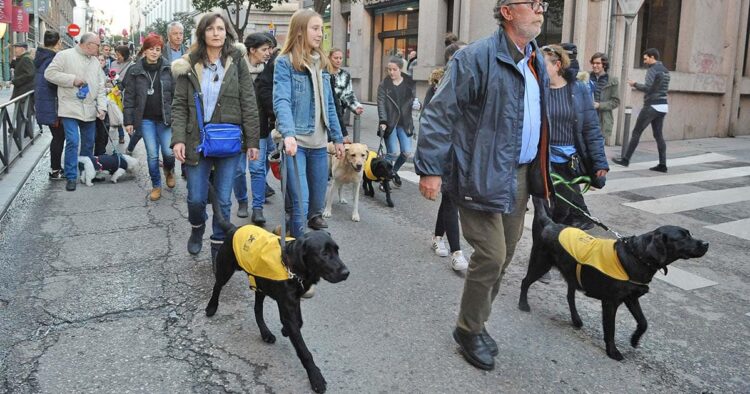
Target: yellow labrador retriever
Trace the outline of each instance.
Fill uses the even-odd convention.
[[[360,221],[360,217],[358,211],[359,195],[362,182],[364,165],[368,156],[368,149],[367,145],[359,143],[346,144],[344,158],[340,160],[335,157],[333,144],[329,143],[328,148],[332,178],[328,187],[326,199],[326,206],[322,216],[327,217],[331,217],[334,189],[338,191],[339,202],[343,204],[347,203],[342,194],[342,186],[350,183],[353,187],[353,197],[354,201],[353,205],[352,220],[356,222]]]

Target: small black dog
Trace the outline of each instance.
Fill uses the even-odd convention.
[[[318,230],[309,232],[294,240],[289,240],[282,252],[279,242],[280,238],[258,227],[249,225],[237,228],[223,218],[213,187],[209,187],[209,195],[214,213],[214,217],[225,231],[227,235],[216,257],[214,265],[216,280],[211,298],[206,308],[206,316],[213,316],[217,311],[220,293],[235,271],[243,270],[248,273],[251,285],[256,290],[254,310],[255,317],[262,339],[267,343],[274,343],[276,339],[265,323],[263,315],[263,303],[266,295],[278,303],[280,319],[283,326],[282,335],[289,337],[306,371],[313,390],[317,393],[325,393],[327,384],[315,362],[302,337],[301,330],[303,324],[300,303],[300,298],[310,287],[322,278],[332,283],[338,283],[348,278],[349,271],[339,257],[338,246],[327,232]],[[269,266],[278,266],[277,275],[265,275],[274,268]],[[271,252],[253,255],[257,252]]]
[[[543,200],[533,197],[535,211],[532,232],[533,242],[527,274],[522,283],[518,307],[524,311],[531,311],[526,297],[529,287],[553,266],[559,270],[568,284],[567,298],[574,327],[581,328],[582,322],[575,305],[575,290],[583,290],[586,296],[601,300],[603,312],[603,327],[606,352],[609,357],[618,361],[623,359],[614,342],[616,311],[623,302],[637,322],[637,327],[631,338],[631,345],[636,348],[647,327],[647,323],[638,299],[649,291],[648,285],[657,271],[662,270],[667,274],[667,266],[676,260],[701,257],[708,251],[709,243],[693,238],[688,230],[677,226],[662,226],[646,234],[614,240],[596,239],[577,229],[554,223],[550,218]],[[607,268],[609,262],[615,263]]]
[[[374,191],[372,182],[379,182],[386,195],[386,202],[389,207],[395,207],[391,197],[390,181],[393,177],[393,165],[385,157],[379,156],[374,151],[369,151],[368,157],[365,163],[363,182],[364,194],[370,197],[374,197]]]

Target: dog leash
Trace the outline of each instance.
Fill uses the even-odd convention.
[[[112,144],[113,150],[113,155],[117,157],[117,167],[119,168],[121,164],[121,155],[117,149],[117,147],[110,135],[109,130],[110,132],[110,128],[108,124],[102,119],[98,119],[97,117],[97,121],[101,121],[106,131],[106,134],[110,143]]]
[[[287,179],[285,153],[283,138],[277,148],[280,152],[280,164],[282,204],[282,214],[280,239],[281,253],[281,260],[291,280],[295,277],[300,286],[304,289],[304,285],[300,277],[293,273],[290,269],[288,262],[288,257],[286,253],[286,215]],[[301,193],[301,183],[296,155],[292,157],[294,171],[295,185],[297,187],[298,193]],[[301,210],[302,208],[302,204],[295,204],[293,197],[292,200],[292,211],[290,219],[291,220],[294,214],[295,207]]]
[[[561,185],[576,193],[583,194],[589,190],[591,186],[590,183],[590,178],[587,176],[580,176],[568,181],[557,173],[550,173],[550,176],[553,180],[553,186]],[[596,217],[591,215],[576,205],[560,195],[556,193],[555,198],[559,199],[578,211],[598,226],[607,231],[613,233],[619,240],[624,236],[605,225],[601,220]],[[581,192],[577,191],[571,186],[578,183],[586,184]]]

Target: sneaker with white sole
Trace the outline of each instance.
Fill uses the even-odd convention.
[[[440,257],[446,257],[450,255],[450,252],[446,246],[443,237],[439,236],[433,236],[432,241],[432,248],[435,253]]]
[[[462,271],[468,269],[469,262],[465,258],[461,250],[459,250],[452,253],[451,260],[451,268],[456,271]]]

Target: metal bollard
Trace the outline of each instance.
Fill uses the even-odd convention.
[[[353,137],[352,142],[357,143],[361,142],[360,141],[360,137],[361,119],[360,115],[354,114],[353,131]]]
[[[630,124],[630,120],[632,115],[632,107],[626,105],[624,112],[625,115],[624,120],[624,126],[622,142],[621,153],[620,157],[625,157],[625,153],[629,142]]]

